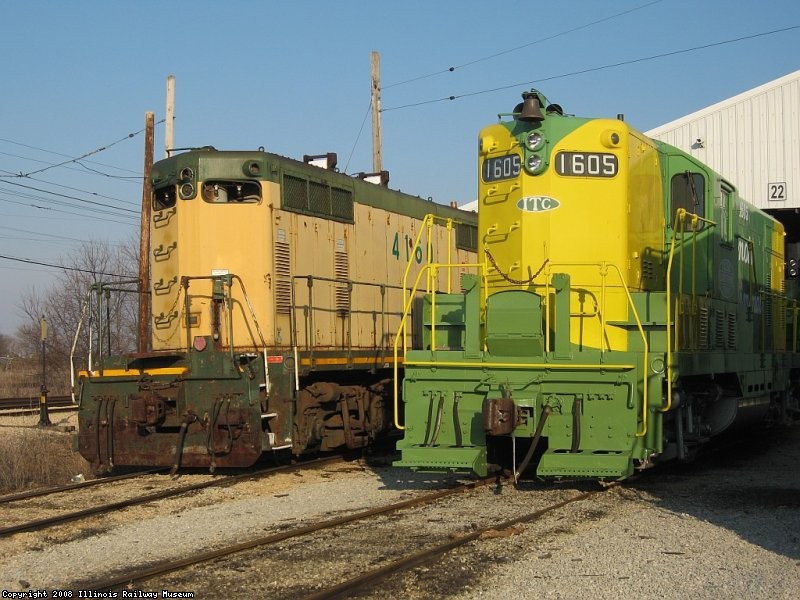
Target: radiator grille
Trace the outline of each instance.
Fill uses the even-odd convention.
[[[303,179],[287,175],[283,177],[283,208],[290,209],[307,210],[308,206],[308,199],[307,182]]]
[[[282,207],[287,210],[298,212],[329,219],[352,222],[354,217],[354,203],[352,191],[346,189],[331,187],[327,183],[311,181],[302,178],[289,175],[283,175],[283,196]]]

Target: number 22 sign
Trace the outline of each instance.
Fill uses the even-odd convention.
[[[787,186],[786,182],[774,182],[768,183],[768,201],[785,201],[788,199],[787,190]]]

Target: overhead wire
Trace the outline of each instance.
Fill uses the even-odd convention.
[[[127,278],[131,276],[130,274],[121,274],[77,268],[78,267],[71,267],[29,259],[4,255],[0,254],[0,259],[53,268],[61,270],[80,272],[96,275],[104,275],[114,277]]]
[[[124,204],[136,204],[136,202],[122,199],[79,188],[73,187],[34,177],[29,177],[28,180],[74,191],[79,192],[100,198],[104,198],[113,201]],[[0,169],[0,173],[14,174],[9,171]],[[4,181],[0,179],[0,184]],[[6,154],[1,152],[0,152],[0,154]]]
[[[380,112],[386,112],[404,109],[480,95],[568,77],[644,62],[687,53],[777,34],[798,29],[800,25],[794,25],[788,27],[701,45],[618,62],[545,77],[523,82],[519,82],[482,90],[421,101],[393,107],[382,108]]]
[[[0,142],[4,142],[10,144],[19,146],[34,150],[67,158],[70,158],[70,155],[12,140],[0,137]],[[95,164],[99,166],[125,171],[135,174],[140,173],[135,170],[94,161],[84,161],[90,164]],[[9,156],[37,162],[45,162],[45,164],[53,164],[36,159],[8,154]],[[158,122],[163,124],[164,120]]]
[[[649,7],[665,0],[653,0],[646,4],[639,6],[598,19],[525,44],[497,52],[486,56],[430,73],[380,87],[381,91],[440,75],[453,72],[507,54],[587,28]],[[372,103],[370,102],[348,159],[345,168],[345,173],[363,131],[367,117],[372,107]]]
[[[141,180],[144,175],[113,175],[88,167],[86,163],[97,164],[109,169],[114,169],[134,173],[138,172],[125,168],[111,165],[107,165],[93,161],[82,161],[74,166],[61,165],[63,169],[86,174],[87,171],[91,173],[106,177],[123,181],[136,183],[136,180]],[[54,167],[54,163],[44,160],[7,152],[0,152],[1,155]],[[6,175],[0,177],[9,178],[16,178],[20,177],[20,173],[3,170]],[[35,176],[27,178],[36,180]],[[41,150],[45,152],[51,152],[46,150]]]
[[[89,214],[79,212],[63,210],[49,206],[45,206],[13,200],[5,197],[0,197],[0,201],[18,205],[39,210],[48,211],[55,213],[77,216],[83,219],[90,219],[99,221],[119,224],[124,225],[130,225],[137,221],[135,217],[124,215],[114,215],[124,219],[130,219],[129,222],[125,222],[113,219],[105,218],[97,215],[98,213],[107,214],[102,211],[95,211]],[[34,196],[17,195],[20,197],[28,197],[34,200],[39,199]],[[67,206],[73,206],[66,203],[62,203]],[[78,210],[82,210],[78,207],[72,207]]]
[[[457,65],[395,83],[381,87],[384,90],[429,78],[449,73],[483,62],[538,44],[555,39],[562,36],[603,23],[621,16],[644,9],[664,1],[665,0],[654,0],[646,4],[639,6],[583,24],[525,44],[504,50],[476,59]]]
[[[81,155],[56,164],[52,164],[46,167],[26,173],[20,173],[14,176],[16,177],[27,177],[58,167],[73,163],[77,164],[84,159],[104,151],[126,140],[131,139],[145,131],[145,127],[137,131],[129,133],[125,136],[105,145],[85,153]],[[157,124],[163,123],[166,119],[161,119]]]
[[[79,242],[84,243],[90,243],[92,240],[83,239],[49,233],[42,233],[30,230],[0,225],[0,229],[21,233],[31,234],[46,239],[24,238],[13,238],[9,236],[4,236],[0,235],[0,239],[24,239],[32,241],[50,242],[57,243]],[[110,245],[121,246],[125,245],[121,242],[109,242],[112,244]]]
[[[136,214],[140,214],[140,211],[127,208],[118,207],[91,200],[81,198],[48,190],[27,185],[14,181],[0,180],[0,185],[12,185],[39,192],[88,204],[101,207],[106,210],[113,210]]]
[[[356,147],[363,131],[366,121],[369,115],[372,108],[372,102],[371,99],[364,116],[359,130],[350,152],[346,163],[344,168],[344,172],[346,173],[353,155]]]

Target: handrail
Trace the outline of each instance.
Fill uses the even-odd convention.
[[[431,360],[421,361],[407,361],[407,349],[404,345],[403,365],[430,366],[458,366],[466,368],[531,368],[573,370],[578,369],[599,370],[630,370],[636,367],[632,364],[616,364],[610,363],[588,364],[562,363],[487,363],[478,361],[452,362]],[[598,263],[553,263],[561,267],[569,266],[598,267],[601,271],[604,286],[609,268],[617,273],[643,343],[643,376],[642,387],[644,400],[642,406],[642,427],[636,434],[637,438],[645,436],[648,429],[647,411],[649,344],[641,320],[621,270],[618,265],[606,262]],[[483,288],[486,289],[486,263],[476,264],[439,264],[423,265],[412,287],[409,299],[405,302],[403,313],[393,347],[394,416],[396,429],[403,430],[404,426],[399,423],[399,400],[398,387],[399,341],[401,337],[406,340],[406,326],[414,295],[419,286],[423,273],[456,266],[470,268],[477,268],[481,271]],[[432,333],[434,344],[431,349],[432,358],[435,351],[435,293],[431,303],[432,319]],[[549,286],[549,277],[544,285]]]
[[[687,211],[682,207],[676,211],[666,273],[666,322],[667,334],[666,338],[667,352],[667,391],[666,405],[660,409],[660,412],[668,412],[672,407],[672,337],[669,332],[670,328],[674,329],[675,341],[675,347],[677,351],[679,344],[679,321],[677,311],[674,326],[672,322],[672,297],[671,276],[678,231],[680,222],[681,239],[683,243],[685,231],[685,218],[690,215],[691,219],[693,241],[696,237],[697,231],[696,226],[699,220],[716,227],[716,222],[709,220]],[[679,273],[679,300],[683,294],[683,268]],[[681,267],[683,266],[683,252],[681,243],[679,250],[681,257]],[[693,281],[695,274],[693,269]],[[696,282],[692,281],[693,287]]]
[[[647,434],[648,373],[649,345],[642,323],[626,282],[619,266],[610,262],[602,261],[598,263],[549,263],[545,286],[549,286],[549,277],[552,267],[598,267],[601,275],[601,298],[599,311],[601,320],[600,341],[600,348],[601,358],[603,354],[603,341],[605,337],[605,301],[606,279],[609,268],[613,269],[618,275],[627,300],[643,342],[643,379],[642,384],[644,401],[642,407],[642,429],[636,433],[636,437],[642,437]],[[611,368],[608,363],[601,363],[597,368]],[[546,368],[554,368],[555,363],[546,363]],[[549,309],[546,313],[546,318],[549,317]],[[583,368],[595,368],[584,365]]]
[[[420,244],[424,232],[428,232],[426,246],[428,250],[426,258],[428,262],[420,267],[432,264],[433,252],[433,225],[438,222],[445,224],[447,231],[448,263],[438,263],[438,267],[445,267],[449,270],[447,274],[448,282],[448,294],[451,289],[451,269],[455,267],[461,268],[465,265],[458,263],[452,263],[451,256],[453,241],[452,237],[454,230],[453,225],[463,223],[457,219],[441,217],[437,215],[429,213],[423,219],[412,248],[416,249]],[[414,294],[409,291],[408,279],[414,259],[412,254],[407,263],[404,272],[402,286],[404,291],[403,304],[407,303],[406,293]],[[426,282],[426,289],[429,294],[435,290],[435,280],[430,274]],[[407,351],[407,341],[404,337],[404,344],[403,349],[405,355]]]
[[[384,340],[387,329],[387,324],[389,317],[396,317],[401,313],[388,311],[386,295],[387,290],[402,290],[402,286],[372,281],[365,281],[350,279],[341,279],[312,275],[294,275],[290,278],[291,286],[291,299],[289,308],[291,321],[291,345],[300,350],[298,339],[297,312],[302,309],[307,311],[305,322],[303,326],[306,336],[303,351],[309,351],[313,354],[314,345],[308,334],[313,328],[314,313],[339,313],[335,305],[322,303],[315,304],[312,290],[316,282],[328,284],[347,286],[351,300],[347,306],[348,319],[354,315],[373,314],[375,309],[353,308],[352,295],[357,288],[375,288],[381,296],[381,334],[378,346],[374,349],[382,351],[389,347]],[[305,281],[308,289],[307,304],[302,304],[297,300],[296,283],[299,279]]]
[[[399,340],[403,338],[403,361],[406,365],[407,343],[406,324],[413,304],[413,300],[423,274],[434,268],[477,268],[485,284],[486,275],[484,263],[456,263],[438,264],[432,263],[422,265],[415,279],[414,284],[409,293],[408,298],[404,300],[403,310],[397,332],[394,339],[393,348],[393,383],[394,425],[399,431],[406,428],[399,423],[398,369],[398,362]],[[406,279],[404,277],[404,290],[408,291]],[[433,343],[435,347],[435,337]],[[435,321],[435,312],[433,316]]]

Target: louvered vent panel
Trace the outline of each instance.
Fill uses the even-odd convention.
[[[714,343],[715,348],[723,349],[725,346],[725,312],[721,310],[717,310],[715,313],[715,325],[714,329],[715,345]]]
[[[348,288],[349,270],[348,254],[344,251],[336,251],[334,255],[334,263],[335,279],[344,283],[335,283],[335,309],[338,315],[343,316],[349,312],[350,308],[350,296]]]
[[[708,350],[710,347],[710,309],[707,307],[701,307],[699,310],[699,338],[698,342],[700,350]]]
[[[737,347],[737,317],[735,313],[727,313],[727,348],[734,351]]]
[[[276,241],[275,246],[274,258],[275,266],[275,304],[277,313],[287,314],[291,312],[291,264],[290,247],[288,242]]]

